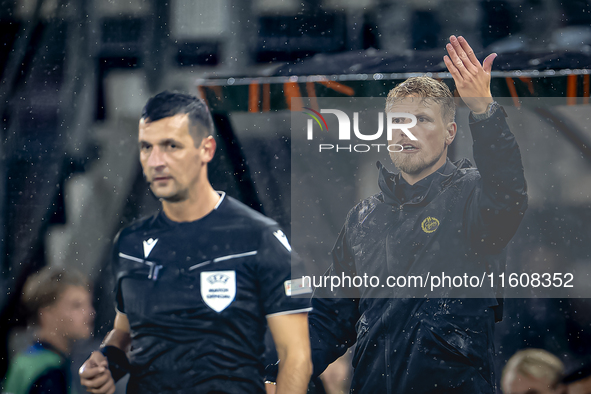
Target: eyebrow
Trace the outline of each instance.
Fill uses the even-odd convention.
[[[179,141],[173,138],[167,138],[158,141],[155,143],[150,142],[145,140],[139,140],[138,143],[140,145],[144,144],[153,145],[155,144],[160,145],[166,145],[172,143],[174,143],[178,145],[182,145],[183,144]]]
[[[433,115],[428,114],[424,112],[420,112],[416,114],[413,115],[416,117],[421,117],[433,118]],[[404,118],[408,119],[410,117],[406,116],[398,116],[393,118],[393,119],[397,119]],[[410,113],[408,112],[402,112],[405,113]]]
[[[414,115],[417,117],[421,116],[423,117],[432,118],[433,116],[433,115],[425,113],[426,112],[420,112]]]
[[[172,143],[179,144],[180,146],[180,141],[178,141],[173,138],[167,138],[162,140],[161,140],[157,143],[160,145],[164,145]]]

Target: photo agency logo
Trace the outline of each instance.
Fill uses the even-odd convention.
[[[417,124],[417,117],[411,113],[397,112],[378,112],[377,117],[378,124],[376,132],[368,133],[368,130],[360,130],[360,112],[353,112],[353,123],[347,112],[337,109],[329,109],[323,108],[318,111],[308,107],[303,107],[302,113],[308,116],[306,127],[306,137],[308,141],[318,141],[318,151],[354,152],[361,153],[375,151],[401,152],[405,149],[402,145],[395,143],[391,144],[387,141],[394,141],[393,133],[402,132],[411,140],[416,141],[417,139],[410,130]],[[338,123],[336,134],[339,142],[333,143],[334,136],[327,133],[334,133],[328,126],[326,119],[324,115],[335,116]],[[383,137],[384,129],[384,123],[386,123],[386,138]]]

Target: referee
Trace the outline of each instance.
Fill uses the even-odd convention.
[[[92,393],[114,393],[116,381],[129,372],[128,393],[264,393],[262,354],[266,327],[270,328],[282,366],[277,381],[277,393],[305,393],[312,370],[307,319],[309,301],[291,297],[290,267],[291,249],[286,237],[275,222],[228,196],[213,189],[207,177],[207,166],[214,156],[216,146],[211,115],[202,100],[186,94],[163,92],[148,100],[139,123],[140,159],[144,174],[153,192],[162,202],[162,211],[149,218],[141,220],[122,230],[114,242],[113,268],[116,282],[116,315],[113,329],[106,337],[100,350],[93,353],[80,369],[81,383]]]

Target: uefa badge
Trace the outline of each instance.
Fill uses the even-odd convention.
[[[236,275],[235,271],[210,271],[208,272],[201,272],[201,292],[202,298],[208,307],[219,313],[228,307],[234,299],[236,294]]]

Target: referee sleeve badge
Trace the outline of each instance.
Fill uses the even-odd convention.
[[[301,278],[284,281],[284,285],[285,291],[286,296],[294,296],[311,293],[312,291],[311,285],[309,280],[305,281],[303,277]]]

